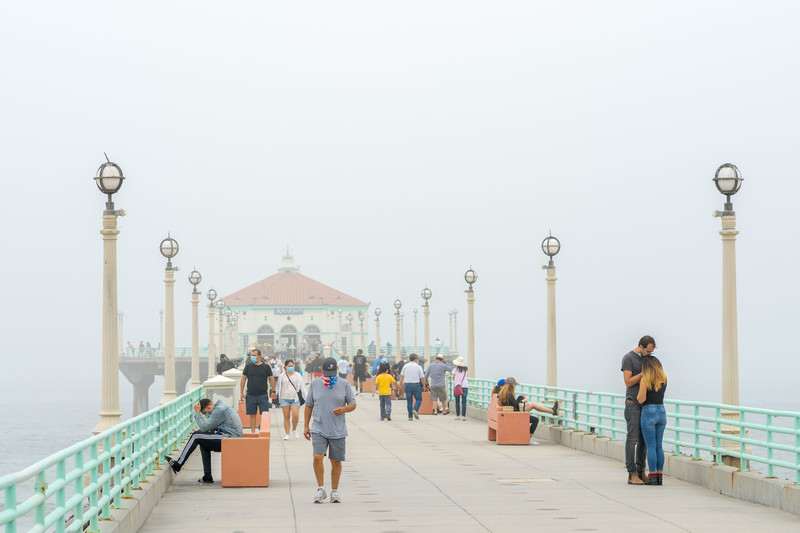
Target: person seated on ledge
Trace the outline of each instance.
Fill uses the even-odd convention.
[[[197,446],[200,446],[204,472],[204,476],[197,481],[203,483],[214,483],[211,471],[211,452],[221,452],[221,439],[226,438],[241,438],[243,434],[243,429],[238,413],[231,407],[219,400],[214,405],[210,399],[203,399],[194,404],[195,420],[199,429],[193,433],[177,460],[165,455],[165,460],[177,475]]]
[[[558,401],[555,401],[552,408],[541,405],[533,402],[529,402],[527,397],[523,396],[515,397],[515,386],[517,383],[514,377],[509,377],[505,379],[505,384],[501,386],[500,392],[498,394],[498,405],[503,406],[513,406],[515,411],[523,410],[528,411],[535,410],[557,416],[558,414]],[[531,413],[530,418],[530,445],[538,445],[539,443],[535,441],[533,436],[540,419]],[[520,410],[520,404],[523,404]]]

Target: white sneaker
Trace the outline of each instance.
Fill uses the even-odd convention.
[[[531,438],[530,441],[530,445],[536,446],[540,444],[540,443],[534,440],[534,438]]]
[[[294,434],[295,438],[298,439],[300,438],[299,432],[296,430],[295,429]]]
[[[338,490],[332,489],[330,497],[330,502],[333,503],[341,503],[341,501]]]
[[[283,440],[288,440],[290,439],[290,435],[287,433],[284,438]]]
[[[460,416],[457,416],[453,419],[457,421],[460,420]]]
[[[327,497],[327,494],[324,488],[320,487],[321,488],[318,488],[315,496],[313,502],[316,503],[320,503],[324,502]]]

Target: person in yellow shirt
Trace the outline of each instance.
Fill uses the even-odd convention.
[[[380,410],[380,420],[383,421],[385,419],[391,422],[391,392],[396,386],[396,381],[392,375],[388,361],[384,357],[379,367],[379,373],[376,379],[376,388],[379,394]],[[372,396],[374,397],[375,393],[373,390]]]

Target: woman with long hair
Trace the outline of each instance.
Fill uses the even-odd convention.
[[[284,370],[277,379],[276,388],[276,392],[283,412],[285,433],[284,440],[290,439],[290,419],[295,438],[299,438],[297,427],[299,419],[300,402],[298,393],[302,393],[305,398],[306,392],[305,384],[301,375],[295,371],[295,362],[291,359],[287,359],[282,366]]]
[[[529,402],[527,397],[521,395],[518,397],[515,396],[515,386],[517,383],[514,377],[507,377],[498,394],[498,404],[501,406],[513,406],[515,411],[530,411],[535,410],[553,415],[558,417],[558,401],[555,401],[552,408],[541,405],[533,402]],[[536,445],[540,444],[533,437],[534,433],[539,422],[539,418],[530,413],[530,445]]]
[[[667,377],[659,360],[654,356],[647,356],[642,358],[642,373],[637,400],[642,405],[641,412],[641,428],[647,449],[647,457],[650,473],[645,485],[662,485],[664,458],[662,442],[666,423],[666,412],[663,402],[665,392],[667,385]]]
[[[462,356],[453,361],[454,368],[452,374],[456,413],[455,420],[467,420],[466,416],[467,398],[469,386],[468,379],[468,369]],[[460,395],[455,394],[460,391]]]

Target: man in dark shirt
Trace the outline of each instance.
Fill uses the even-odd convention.
[[[312,375],[314,380],[318,377],[322,377],[322,369],[323,359],[321,358],[319,353],[316,353],[312,362]]]
[[[358,349],[356,355],[353,360],[353,373],[354,385],[356,389],[356,395],[363,393],[363,383],[367,378],[367,366],[368,362],[361,349]]]
[[[258,410],[262,413],[268,412],[270,401],[270,386],[272,391],[271,397],[275,397],[275,380],[271,367],[262,361],[260,350],[256,348],[251,351],[250,359],[251,363],[245,366],[240,384],[241,397],[245,399],[246,405],[246,414],[250,416],[250,423],[251,433],[255,433]],[[245,390],[245,383],[248,384]]]
[[[645,336],[640,339],[638,346],[624,355],[621,365],[626,391],[625,417],[627,425],[626,452],[626,468],[628,472],[628,484],[635,485],[642,485],[648,480],[645,472],[646,448],[640,425],[641,415],[641,407],[637,399],[641,377],[642,357],[651,356],[656,347],[655,340],[650,336]]]
[[[392,367],[392,369],[394,376],[397,381],[397,395],[398,399],[405,399],[404,387],[399,383],[400,379],[399,380],[400,374],[404,366],[407,362],[407,356],[402,354],[400,361],[396,362]]]
[[[233,364],[225,354],[220,354],[220,362],[217,364],[216,369],[217,374],[221,374],[226,371],[230,369],[235,368]]]

